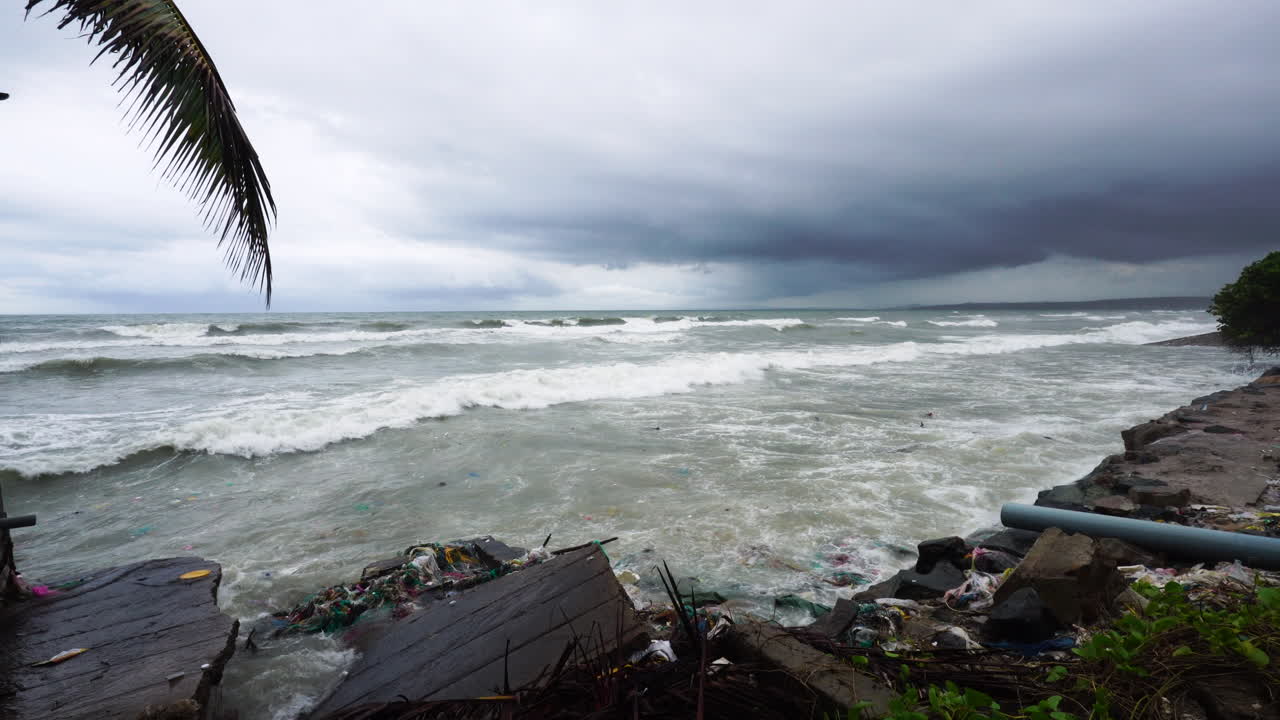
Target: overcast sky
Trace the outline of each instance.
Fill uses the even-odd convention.
[[[443,3],[306,0],[179,0],[219,67],[272,182],[280,213],[272,242],[277,310],[586,309],[836,306],[1210,294],[1248,262],[1280,246],[1280,4],[1273,0],[1089,2],[579,2]],[[261,309],[261,299],[232,276],[190,202],[151,172],[151,158],[125,130],[108,62],[88,67],[93,51],[50,17],[22,20],[21,3],[8,3],[0,19],[0,89],[13,94],[0,111],[0,312],[239,311]]]

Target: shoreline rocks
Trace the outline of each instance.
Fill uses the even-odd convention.
[[[1226,347],[1227,343],[1220,333],[1215,331],[1208,333],[1162,341],[1147,343],[1147,345],[1154,346],[1188,346],[1211,347]]]

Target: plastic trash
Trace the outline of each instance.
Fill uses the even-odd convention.
[[[849,630],[847,634],[851,645],[861,648],[869,648],[874,646],[879,638],[879,634],[876,630],[865,627],[857,626]]]
[[[1026,657],[1032,657],[1046,652],[1070,649],[1076,645],[1075,638],[1068,636],[1060,636],[1036,643],[1029,643],[1009,641],[989,642],[981,643],[986,648],[1012,651],[1019,653]]]
[[[959,586],[945,592],[943,596],[944,603],[951,609],[965,609],[980,610],[993,606],[993,595],[1001,580],[1000,576],[976,570],[966,572],[967,580]]]
[[[939,649],[962,650],[969,651],[980,650],[982,646],[971,637],[965,629],[955,626],[950,626],[941,630],[932,637],[931,646]]]
[[[545,547],[538,547],[529,550],[525,557],[525,564],[530,564],[540,562],[544,562],[552,558],[551,551]]]
[[[826,605],[814,602],[797,595],[789,594],[775,598],[774,603],[775,608],[794,609],[803,611],[815,618],[820,617],[830,612],[832,608]]]
[[[431,551],[417,556],[410,561],[421,572],[423,583],[430,584],[436,582],[441,575],[441,570],[437,562],[435,555]]]
[[[908,609],[919,612],[924,608],[918,601],[908,599],[890,598],[880,598],[873,601],[879,605],[889,607],[895,607]]]
[[[179,576],[179,580],[192,580],[201,578],[211,575],[211,569],[201,569],[184,573]]]
[[[668,662],[674,662],[676,657],[670,641],[662,640],[656,640],[651,642],[648,647],[632,654],[629,659],[629,663],[636,663],[651,659]]]

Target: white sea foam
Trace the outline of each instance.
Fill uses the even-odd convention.
[[[993,320],[979,316],[970,319],[964,320],[949,321],[945,320],[931,320],[927,321],[929,324],[941,327],[996,327],[1000,324]]]
[[[577,319],[564,319],[562,325],[550,325],[539,321],[507,320],[507,327],[483,328],[418,328],[390,331],[348,330],[314,331],[301,324],[296,331],[251,333],[241,335],[207,334],[210,325],[198,323],[167,323],[107,326],[100,328],[116,337],[20,342],[0,344],[0,357],[45,352],[85,353],[97,350],[154,347],[185,347],[201,349],[224,347],[274,347],[316,344],[350,344],[362,346],[423,343],[468,344],[503,342],[521,342],[528,338],[567,340],[624,334],[672,333],[699,328],[765,327],[779,331],[805,324],[798,318],[762,318],[714,321],[685,317],[675,321],[659,323],[648,317],[628,317],[618,324],[580,324]],[[0,372],[31,365],[10,360],[0,366]],[[242,329],[237,324],[217,325],[226,333]],[[282,353],[279,357],[298,357],[309,353]]]
[[[880,320],[880,316],[870,316],[866,317],[839,317],[834,319],[839,321],[862,322],[874,322]]]
[[[424,419],[454,416],[473,408],[529,410],[565,403],[639,398],[691,392],[706,386],[737,384],[762,380],[767,372],[911,362],[934,354],[994,354],[1080,343],[1139,344],[1212,330],[1212,323],[1176,320],[1168,322],[1135,321],[1073,333],[1004,335],[994,334],[929,344],[906,342],[884,345],[752,353],[715,353],[683,354],[650,364],[622,362],[454,376],[427,383],[406,383],[394,389],[357,393],[334,398],[299,394],[247,397],[200,412],[182,407],[136,414],[0,416],[0,447],[6,450],[0,466],[28,475],[85,471],[145,450],[163,448],[253,457],[285,452],[317,450],[335,442],[369,436],[381,429],[408,427]]]
[[[904,328],[908,325],[906,321],[880,321],[875,324],[886,325],[900,328]]]
[[[135,325],[116,325],[102,326],[101,330],[123,337],[167,340],[198,337],[204,335],[210,326],[205,323],[150,323]]]
[[[1083,317],[1087,314],[1083,312],[1074,312],[1072,313],[1048,313],[1040,314],[1040,317],[1051,318],[1062,318]]]

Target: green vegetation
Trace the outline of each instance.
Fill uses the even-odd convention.
[[[1245,267],[1237,280],[1224,286],[1214,297],[1209,311],[1218,318],[1220,332],[1229,345],[1248,353],[1280,354],[1280,251],[1273,251],[1263,258]]]
[[[1261,588],[1253,592],[1231,592],[1219,589],[1198,593],[1194,601],[1177,582],[1159,588],[1140,583],[1133,587],[1150,602],[1145,611],[1125,613],[1107,628],[1099,630],[1073,650],[1080,660],[1069,665],[1011,664],[1004,679],[994,679],[983,689],[963,688],[951,681],[919,688],[911,684],[907,663],[901,665],[902,692],[890,703],[888,720],[1108,720],[1112,718],[1169,718],[1170,708],[1188,699],[1199,701],[1213,691],[1199,688],[1201,682],[1225,679],[1233,688],[1280,688],[1280,588]],[[865,703],[849,711],[848,720],[871,719]]]

